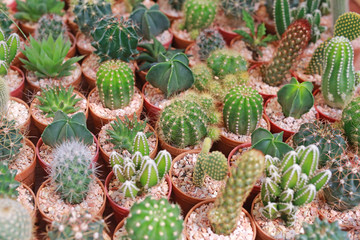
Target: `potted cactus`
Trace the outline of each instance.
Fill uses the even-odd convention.
[[[320,218],[316,218],[313,224],[305,224],[303,227],[305,232],[302,234],[296,237],[296,240],[306,240],[314,238],[321,239],[340,239],[349,240],[348,233],[342,230],[341,230],[337,222],[330,223],[326,220],[320,220]]]
[[[185,0],[158,0],[157,2],[159,5],[160,10],[168,17],[171,22],[183,18],[184,13],[182,11]]]

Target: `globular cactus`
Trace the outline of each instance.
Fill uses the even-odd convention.
[[[345,240],[349,240],[347,231],[342,231],[340,227],[339,226],[337,221],[330,223],[325,219],[326,220],[321,220],[318,218],[316,218],[313,224],[304,224],[303,228],[304,228],[305,233],[300,235],[296,237],[296,240],[338,240],[340,239]]]
[[[230,131],[236,134],[241,135],[248,135],[252,133],[256,128],[258,124],[262,117],[263,109],[263,99],[261,95],[255,90],[250,87],[244,86],[238,86],[231,89],[226,96],[224,101],[223,114],[223,118],[224,126]]]
[[[33,239],[33,223],[30,214],[18,201],[6,198],[0,198],[0,239],[9,240],[21,239],[22,240],[29,240]]]
[[[74,5],[73,12],[75,16],[74,22],[78,25],[81,32],[87,36],[90,36],[90,33],[96,25],[95,25],[98,19],[99,19],[103,16],[111,15],[112,14],[111,5],[111,1],[109,0],[78,0],[77,4]]]
[[[136,203],[131,207],[129,215],[125,223],[125,227],[128,234],[127,237],[133,240],[140,239],[159,239],[176,240],[180,239],[183,228],[183,222],[180,209],[178,205],[170,204],[167,200],[163,198],[159,200],[155,200],[148,197],[140,203]]]
[[[101,64],[96,74],[97,80],[96,84],[97,84],[100,99],[105,107],[111,109],[120,109],[126,107],[130,102],[134,94],[134,75],[132,71],[128,65],[124,62],[119,60],[111,60],[105,62]]]
[[[305,123],[301,125],[299,130],[293,137],[293,142],[295,146],[299,146],[303,145],[306,146],[314,144],[319,148],[320,156],[319,163],[319,167],[325,167],[328,161],[332,159],[337,156],[342,154],[346,148],[346,142],[342,135],[341,130],[333,127],[330,123],[326,122],[322,122],[318,120],[312,123]]]
[[[347,137],[348,141],[351,145],[357,149],[359,149],[360,145],[360,115],[359,111],[360,107],[360,97],[356,97],[358,98],[355,98],[347,105],[343,111],[342,116],[342,120],[343,128],[345,132],[345,136]]]
[[[198,187],[202,187],[205,177],[205,175],[209,175],[213,179],[219,181],[224,179],[227,173],[228,168],[227,163],[227,159],[220,151],[216,151],[209,153],[211,146],[211,139],[207,137],[204,140],[201,151],[198,155],[196,163],[194,169],[193,177],[193,181],[194,185]]]
[[[169,0],[168,2],[172,9],[173,9],[177,11],[183,10],[182,9],[182,8],[185,2],[185,0]]]
[[[0,75],[6,75],[9,67],[11,63],[15,57],[20,47],[20,41],[19,37],[16,33],[12,33],[9,37],[6,37],[6,36],[2,29],[0,29]]]
[[[299,19],[292,23],[283,34],[281,39],[277,50],[274,57],[270,63],[261,67],[261,71],[264,82],[272,86],[277,86],[281,84],[285,79],[287,74],[305,47],[307,46],[311,36],[311,27],[307,20],[303,19]]]
[[[2,115],[0,122],[0,161],[7,160],[11,160],[18,155],[23,145],[23,137],[19,130],[17,126],[15,126],[15,121],[13,120],[8,120],[3,116]]]
[[[329,170],[317,171],[319,156],[319,149],[314,145],[310,145],[306,147],[301,146],[296,149],[296,151],[289,151],[280,161],[278,158],[266,157],[266,177],[262,184],[261,191],[261,199],[264,206],[262,213],[267,219],[274,219],[281,217],[285,222],[287,226],[291,226],[294,224],[296,211],[299,207],[312,202],[315,197],[317,192],[325,186],[331,177],[331,173]]]
[[[71,204],[79,204],[86,198],[90,185],[94,180],[96,173],[96,169],[93,163],[92,164],[93,157],[87,145],[76,140],[69,141],[65,141],[55,148],[53,153],[54,159],[50,164],[50,175],[51,183],[56,186],[56,190],[61,196],[63,200]]]
[[[198,63],[200,64],[197,64],[190,69],[192,70],[194,77],[194,85],[193,85],[197,90],[202,91],[206,89],[209,82],[212,81],[213,77],[211,70],[207,65],[203,63]]]
[[[117,59],[129,62],[132,57],[138,53],[137,48],[138,43],[140,39],[135,29],[137,27],[130,21],[125,21],[122,17],[120,20],[115,17],[105,16],[99,20],[96,24],[96,28],[90,33],[94,40],[91,45],[96,49],[94,53],[99,56],[101,62],[112,59]]]
[[[199,53],[200,60],[206,60],[212,51],[219,49],[221,49],[225,46],[225,42],[222,36],[217,30],[210,29],[206,29],[202,31],[201,31],[199,35],[196,40],[196,44],[199,48],[198,55]]]
[[[224,12],[226,16],[236,21],[239,21],[237,20],[242,19],[242,9],[244,9],[249,12],[252,13],[254,12],[254,9],[256,1],[252,0],[220,0],[220,6]]]
[[[276,31],[279,38],[283,35],[292,21],[291,20],[291,15],[290,11],[289,0],[274,0],[273,3],[273,14],[275,25]]]
[[[354,56],[354,52],[350,42],[347,38],[340,36],[342,37],[335,37],[331,39],[326,48],[324,54],[324,65],[322,77],[321,88],[325,103],[331,107],[338,108],[343,108],[350,102],[354,92],[355,82],[354,64],[353,63]]]
[[[257,150],[251,150],[246,152],[236,159],[234,165],[231,169],[230,177],[227,178],[225,189],[222,189],[221,194],[216,199],[214,208],[208,211],[208,219],[213,231],[217,234],[229,235],[236,228],[239,217],[242,210],[242,206],[258,178],[262,175],[265,167],[265,159],[263,153]]]
[[[17,169],[9,169],[9,164],[5,161],[1,161],[0,164],[0,198],[7,198],[16,199],[18,195],[18,193],[17,189],[20,185],[20,183],[14,179],[17,173]]]
[[[8,107],[8,103],[10,95],[9,94],[9,89],[4,77],[0,76],[0,114],[5,114],[6,111]]]
[[[246,71],[247,69],[247,63],[246,61],[240,54],[230,50],[226,49],[221,49],[223,50],[217,50],[211,53],[207,61],[208,66],[212,69],[214,76],[221,77],[223,77],[228,74],[233,74],[237,73],[241,71]]]
[[[64,39],[68,40],[67,32],[68,30],[66,25],[63,21],[62,17],[58,15],[53,14],[49,14],[41,17],[38,22],[38,25],[35,31],[35,38],[38,40],[47,39],[51,34],[54,39],[57,39],[59,35],[63,35]]]
[[[312,92],[313,88],[313,84],[311,82],[307,82],[299,83],[296,78],[293,77],[289,84],[284,85],[277,93],[278,101],[282,108],[282,111],[285,117],[293,117],[297,119],[301,118],[302,115],[310,111],[314,104],[314,98]]]
[[[144,156],[146,156],[150,154],[150,152],[147,137],[145,133],[143,132],[138,132],[135,137],[134,140],[133,146],[134,152],[139,152]]]
[[[92,215],[88,213],[83,211],[79,212],[72,210],[71,212],[63,216],[61,220],[52,222],[51,226],[47,233],[50,240],[70,239],[95,240],[95,239],[102,240],[103,238],[103,234],[105,223],[103,219],[94,218],[94,219]]]
[[[348,12],[343,14],[336,20],[336,22],[334,28],[334,36],[342,36],[347,38],[351,41],[352,41],[356,39],[360,36],[360,14],[353,12]]]

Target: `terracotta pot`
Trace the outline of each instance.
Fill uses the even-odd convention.
[[[36,29],[36,28],[35,24],[30,24],[27,22],[19,21],[18,24],[20,28],[24,33],[24,34],[28,36],[33,35]]]
[[[96,214],[93,214],[94,217],[102,217],[103,213],[105,209],[106,203],[106,197],[104,185],[102,183],[96,176],[95,178],[96,182],[99,184],[102,190],[103,194],[103,203],[99,210]],[[55,219],[48,217],[38,205],[37,207],[42,218],[45,222],[49,224],[53,222]],[[42,183],[37,192],[36,197],[36,202],[39,206],[39,201],[40,193],[43,188],[50,183],[51,179],[49,179]],[[48,196],[51,197],[52,195]],[[53,194],[55,194],[54,192]]]
[[[276,96],[277,95],[268,94],[260,92],[259,93],[263,98],[263,102],[265,103],[268,99]],[[255,64],[251,65],[248,69],[249,75],[251,71],[252,70],[256,68],[259,67],[263,64],[264,64],[266,63],[261,63],[259,64]]]
[[[179,20],[177,20],[173,22],[170,29],[169,30],[173,35],[174,36],[173,39],[174,46],[179,49],[187,49],[185,48],[196,41],[194,40],[190,40],[182,38],[177,32],[178,30],[176,28],[177,25]]]
[[[19,129],[22,134],[27,134],[29,131],[29,129],[31,121],[30,110],[28,105],[22,100],[18,98],[14,97],[10,97],[10,100],[15,101],[20,104],[24,105],[29,113],[27,120],[22,124],[18,126]]]
[[[129,212],[130,209],[128,208],[123,207],[119,205],[114,201],[113,201],[108,193],[108,188],[109,184],[112,179],[114,175],[113,171],[111,171],[107,177],[105,181],[105,192],[109,203],[114,212],[115,219],[119,222],[128,216]],[[167,199],[169,200],[171,195],[172,189],[172,185],[168,174],[167,176],[166,174],[165,178],[169,188],[168,191]]]
[[[31,148],[33,150],[34,154],[33,158],[30,165],[25,169],[19,173],[15,176],[15,180],[24,184],[31,188],[34,188],[35,178],[36,159],[36,149],[34,145],[29,139],[25,138],[25,144]]]
[[[86,56],[91,54],[94,52],[85,48],[80,44],[79,45],[79,40],[81,34],[82,34],[79,30],[76,34],[75,39],[76,37],[76,45],[77,51],[78,51],[80,55]]]
[[[90,103],[89,99],[93,92],[97,90],[97,88],[95,88],[91,90],[88,96],[88,102],[89,106],[90,114],[93,120],[95,130],[96,129],[101,129],[102,126],[114,120],[116,120],[116,117],[109,117],[103,118],[105,117],[96,114],[93,109]],[[135,86],[135,88],[141,95],[142,100],[141,101],[140,107],[135,112],[137,116],[138,120],[139,119],[143,109],[143,100],[144,98],[140,91]],[[126,116],[130,119],[134,118],[133,117],[133,113],[131,114],[126,114]],[[119,116],[120,119],[124,120],[125,118],[125,116]]]
[[[40,103],[40,101],[36,98],[34,98],[30,106],[30,112],[32,120],[34,124],[39,130],[40,134],[41,134],[48,125],[39,120],[34,113],[35,110]],[[74,93],[79,94],[81,98],[86,100],[87,101],[86,97],[81,93],[76,90],[74,90]],[[86,105],[85,116],[87,120],[88,117],[88,101]]]
[[[15,66],[10,66],[11,69],[17,72],[18,72],[19,76],[20,74],[22,78],[22,81],[20,85],[17,88],[10,92],[10,96],[12,97],[16,97],[17,98],[22,99],[23,95],[23,91],[25,86],[25,77],[23,71],[17,67]]]
[[[115,237],[116,232],[124,226],[126,218],[125,218],[123,219],[122,219],[116,227],[114,231],[112,239],[115,240],[116,240]]]
[[[327,115],[323,112],[316,106],[318,106],[316,102],[315,100],[314,107],[318,114],[320,119],[326,120],[330,122],[331,123],[339,121],[340,120],[338,120]],[[317,89],[317,90],[313,92],[315,98],[317,94],[321,94],[321,93],[320,89]]]
[[[68,32],[67,33],[69,37],[70,43],[71,41],[71,46],[66,56],[67,58],[71,58],[75,56],[76,52],[76,39],[72,33]]]
[[[79,30],[78,25],[72,20],[70,15],[68,11],[65,16],[66,16],[65,22],[72,33],[76,35]]]
[[[151,125],[147,124],[150,130],[150,132],[153,132],[155,134],[156,140],[155,148],[150,152],[149,157],[153,159],[155,158],[157,153],[158,147],[158,137],[156,132]],[[109,159],[110,155],[106,152],[104,150],[100,144],[100,151],[102,159],[106,162],[109,163]],[[100,143],[100,138],[99,136],[98,142]]]
[[[181,154],[189,151],[189,149],[182,149],[174,147],[170,145],[163,140],[161,138],[158,133],[158,137],[161,149],[165,149],[166,150],[170,153],[173,158],[174,158],[180,155]]]
[[[154,123],[158,120],[160,113],[161,109],[158,107],[152,104],[145,96],[145,90],[146,86],[150,83],[146,82],[143,87],[142,89],[142,93],[144,97],[144,105],[146,114],[150,121],[150,122]]]
[[[22,184],[23,187],[29,191],[34,201],[34,208],[31,212],[30,215],[34,223],[36,222],[36,211],[37,207],[36,202],[36,197],[32,189],[28,186],[24,184]],[[16,178],[15,179],[16,181]]]
[[[257,239],[262,240],[275,240],[275,238],[274,238],[266,233],[267,232],[263,231],[253,216],[254,216],[253,212],[255,204],[260,201],[260,194],[258,194],[255,198],[253,202],[252,201],[251,210],[251,215],[255,224],[257,233]]]
[[[187,240],[190,240],[189,234],[187,232],[188,220],[193,211],[195,211],[195,209],[205,204],[207,204],[211,203],[215,201],[215,199],[210,199],[212,200],[206,200],[199,203],[194,206],[187,214],[184,221],[184,231],[183,231]],[[243,208],[242,207],[242,212],[245,213],[246,216],[249,220],[254,234],[252,240],[256,240],[255,239],[257,235],[257,229],[255,226],[254,220],[253,219],[249,213]]]
[[[147,71],[138,71],[137,69],[136,73],[138,77],[140,86],[142,86],[142,87],[147,83],[146,79]]]
[[[49,173],[50,175],[50,171],[49,167],[50,167],[48,163],[41,159],[40,154],[40,148],[43,144],[43,142],[41,136],[36,145],[36,155],[40,165],[48,175]],[[98,162],[99,154],[99,144],[97,139],[94,134],[93,136],[94,138],[94,142],[95,142],[97,147],[95,155],[92,161],[93,164],[96,164],[97,160]]]
[[[240,36],[238,34],[231,31],[228,31],[223,28],[219,27],[217,29],[222,36],[225,41],[227,45],[231,46],[231,42],[236,38]]]
[[[300,84],[301,83],[307,81],[307,80],[298,75],[298,73],[296,71],[292,70],[290,70],[291,76],[296,78]],[[320,85],[319,85],[314,82],[312,82],[313,86],[314,86],[313,91],[313,93],[320,88]]]

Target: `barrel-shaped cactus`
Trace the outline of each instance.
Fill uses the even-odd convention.
[[[198,53],[201,60],[206,60],[212,51],[219,49],[221,49],[225,46],[225,42],[222,36],[217,30],[211,29],[206,29],[202,31],[201,31],[199,35],[196,40],[196,44],[199,48]]]
[[[35,31],[35,38],[38,40],[47,39],[51,34],[54,39],[58,39],[59,35],[63,35],[64,39],[67,39],[67,33],[66,33],[68,30],[66,25],[63,21],[62,17],[58,15],[54,14],[50,14],[42,16],[39,20],[37,27]]]
[[[316,49],[312,56],[308,65],[305,72],[306,74],[310,74],[312,75],[317,74],[322,75],[323,69],[324,53],[327,46],[330,40],[331,39],[327,39],[327,40],[320,44]]]
[[[360,97],[358,97],[354,99],[344,108],[342,115],[342,119],[343,127],[344,131],[349,143],[357,149],[359,149],[360,145],[360,115],[359,111],[360,107]]]
[[[127,106],[130,102],[134,94],[134,75],[131,69],[126,63],[119,60],[111,60],[105,62],[101,64],[97,72],[97,85],[99,92],[99,96],[101,100],[105,107],[112,109],[120,109]]]
[[[227,17],[232,19],[233,20],[237,21],[242,18],[242,9],[244,9],[249,12],[252,13],[254,10],[255,5],[256,1],[252,0],[220,0],[220,6],[221,8],[224,12]]]
[[[228,74],[233,74],[237,73],[241,71],[246,71],[247,69],[247,63],[246,61],[240,54],[230,50],[226,49],[221,49],[215,51],[211,53],[207,61],[208,66],[212,69],[214,75],[219,77],[223,77]]]
[[[0,161],[7,160],[11,160],[18,155],[23,145],[23,137],[19,130],[19,128],[15,125],[15,121],[13,120],[10,121],[5,118],[2,115],[0,122]]]
[[[230,131],[236,134],[243,135],[249,135],[254,131],[262,117],[263,108],[262,104],[263,100],[260,94],[255,90],[250,87],[244,86],[239,86],[231,89],[225,98],[223,112],[223,121],[226,128]]]
[[[334,27],[334,36],[343,36],[347,38],[351,41],[359,37],[360,35],[360,14],[353,12],[347,12],[340,16],[336,21],[336,23]]]

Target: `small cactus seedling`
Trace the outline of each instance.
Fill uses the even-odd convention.
[[[159,200],[155,200],[148,197],[145,200],[139,203],[136,203],[131,207],[129,215],[126,220],[125,227],[128,233],[128,237],[133,240],[138,239],[159,239],[176,240],[180,239],[181,234],[183,229],[183,222],[180,209],[178,205],[170,204],[167,200],[163,198]]]
[[[225,46],[225,42],[222,36],[217,30],[210,29],[206,29],[202,31],[201,31],[199,35],[196,40],[196,44],[199,48],[198,55],[199,53],[200,60],[206,60],[212,51],[219,49],[221,49]]]
[[[6,75],[9,67],[11,63],[15,57],[20,47],[20,41],[19,36],[15,33],[10,34],[9,37],[6,37],[5,34],[1,28],[0,31],[0,75]]]
[[[9,169],[9,164],[5,161],[1,161],[0,164],[0,198],[7,198],[16,199],[18,195],[18,193],[17,189],[20,185],[20,183],[14,179],[17,173],[17,169]]]
[[[51,34],[54,39],[56,39],[61,35],[63,36],[65,40],[68,40],[67,32],[68,30],[66,25],[63,21],[62,17],[58,15],[53,14],[49,14],[41,17],[38,22],[38,25],[35,31],[35,38],[38,40],[47,39]]]
[[[1,116],[0,123],[0,161],[7,160],[11,160],[18,155],[23,145],[22,141],[23,137],[18,128],[15,124],[14,120],[9,121],[3,116]]]
[[[221,49],[215,51],[211,53],[207,61],[208,66],[212,69],[214,75],[219,77],[223,77],[228,74],[233,74],[237,73],[241,71],[246,71],[247,69],[247,63],[246,61],[240,54],[230,50],[226,49]]]
[[[343,129],[344,129],[346,137],[347,137],[348,141],[351,145],[357,149],[359,149],[360,145],[360,115],[359,111],[360,107],[360,97],[356,97],[358,98],[355,98],[347,105],[343,111],[342,116]]]

